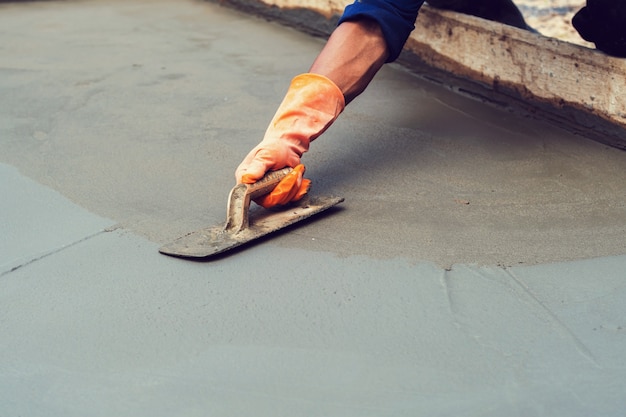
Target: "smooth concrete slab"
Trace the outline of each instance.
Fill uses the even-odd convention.
[[[0,212],[2,216],[0,227],[0,277],[29,263],[62,250],[67,247],[104,232],[113,222],[87,212],[69,201],[56,192],[22,176],[16,169],[0,163]]]
[[[368,90],[314,146],[305,159],[315,192],[344,195],[344,208],[211,263],[191,262],[159,255],[156,248],[177,235],[224,220],[226,199],[235,166],[262,134],[291,76],[306,69],[323,41],[210,3],[137,0],[1,4],[2,46],[0,50],[0,153],[3,201],[2,245],[15,252],[1,257],[0,293],[0,415],[57,416],[243,416],[409,416],[422,415],[515,416],[621,416],[626,407],[625,318],[624,178],[626,153],[564,132],[546,123],[482,106],[393,66],[386,68]]]
[[[334,415],[338,416],[423,415],[549,415],[553,416],[620,415],[626,405],[623,318],[626,312],[622,270],[626,257],[569,264],[503,269],[460,266],[449,273],[425,262],[415,265],[403,260],[376,260],[262,245],[238,254],[237,261],[225,260],[204,264],[153,255],[157,245],[119,230],[95,237],[5,276],[0,283],[0,303],[3,307],[0,377],[0,409],[3,415],[121,416],[200,415]],[[277,268],[276,253],[292,261]],[[570,287],[558,294],[549,286]]]

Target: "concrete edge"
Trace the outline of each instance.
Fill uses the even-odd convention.
[[[415,29],[408,40],[398,63],[418,74],[428,73],[427,79],[454,88],[458,92],[487,103],[524,112],[531,115],[538,114],[574,132],[615,147],[626,149],[626,100],[620,100],[620,91],[625,89],[626,71],[626,59],[614,58],[599,51],[475,17],[437,9],[424,5],[417,20]],[[316,36],[328,36],[332,31],[348,0],[208,0],[283,23]]]
[[[508,98],[510,103],[532,112],[541,111],[543,115],[555,121],[564,123],[603,142],[626,150],[626,101],[618,99],[620,90],[624,90],[626,77],[626,60],[609,56],[599,51],[505,25],[466,15],[424,7],[418,19],[418,26],[409,39],[405,48],[412,60],[482,86],[485,96]]]

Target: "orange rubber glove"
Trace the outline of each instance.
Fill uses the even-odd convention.
[[[302,177],[305,171],[304,165],[299,164],[277,184],[272,192],[255,200],[255,202],[265,208],[269,208],[279,205],[283,205],[300,200],[308,191],[310,187],[311,181]],[[244,174],[241,181],[246,184],[250,184],[257,181],[248,174]]]
[[[342,92],[330,79],[318,74],[307,73],[295,76],[283,100],[266,131],[263,139],[244,159],[235,172],[237,183],[252,183],[263,177],[267,171],[290,167],[295,168],[300,165],[301,155],[309,149],[310,142],[321,135],[335,120],[345,107],[345,100]],[[302,178],[305,169],[303,166],[283,179],[273,191],[263,198],[265,208],[278,204],[285,204],[306,194],[311,182]]]

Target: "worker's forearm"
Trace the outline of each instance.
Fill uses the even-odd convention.
[[[375,21],[370,20],[347,21],[339,25],[330,37],[327,43],[311,67],[309,72],[324,75],[333,81],[342,91],[347,103],[363,92],[374,76],[382,66],[388,57],[388,52],[386,43],[379,26]]]

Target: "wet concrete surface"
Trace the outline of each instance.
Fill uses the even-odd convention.
[[[0,415],[257,415],[392,416],[408,415],[552,416],[623,415],[626,384],[625,340],[626,194],[624,188],[626,153],[571,134],[549,124],[478,104],[394,66],[385,67],[365,94],[353,103],[304,158],[315,193],[345,196],[342,208],[216,262],[193,263],[158,255],[158,246],[188,231],[222,222],[235,166],[259,139],[293,75],[305,71],[324,41],[208,2],[119,0],[0,4],[0,169],[3,219],[0,231]]]

